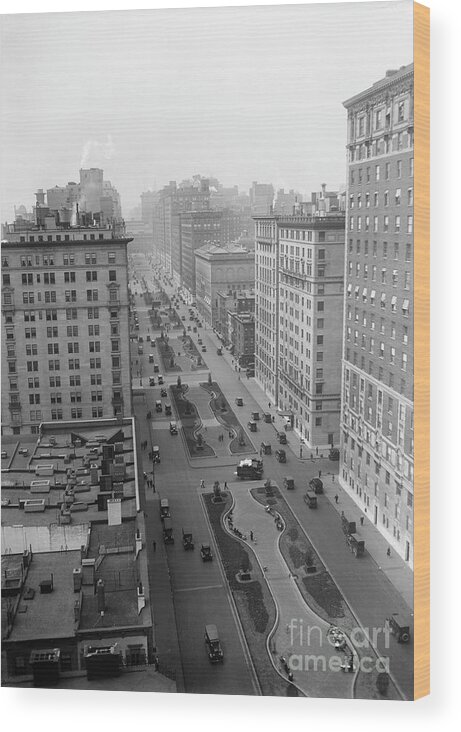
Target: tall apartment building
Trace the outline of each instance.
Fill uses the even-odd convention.
[[[274,189],[272,184],[262,184],[255,181],[249,191],[251,211],[253,216],[268,215],[271,213],[274,197]]]
[[[278,400],[278,369],[277,365],[279,349],[279,299],[278,295],[279,281],[279,236],[277,220],[275,216],[264,216],[255,218],[255,366],[255,377],[271,401],[277,404]]]
[[[290,416],[294,430],[311,448],[339,444],[342,332],[342,314],[344,291],[344,247],[345,215],[340,212],[326,214],[322,209],[305,215],[300,204],[298,213],[288,216],[256,217],[256,344],[255,375],[261,386],[285,415]]]
[[[196,284],[194,294],[198,311],[205,321],[215,328],[219,320],[218,311],[219,304],[218,297],[218,292],[225,289],[234,293],[240,290],[254,287],[254,252],[235,246],[224,247],[212,245],[207,245],[195,251],[195,280]],[[221,212],[212,212],[216,214]]]
[[[191,185],[189,181],[177,186],[176,181],[172,181],[158,193],[158,201],[154,203],[153,218],[154,254],[155,258],[173,278],[177,286],[181,285],[182,271],[181,273],[182,259],[180,230],[178,217],[180,213],[195,211],[204,211],[210,209],[210,193],[208,179],[197,179]]]
[[[184,212],[179,214],[179,231],[181,246],[181,284],[189,301],[194,301],[196,297],[196,251],[202,247],[220,247],[220,228],[222,211],[209,210]]]
[[[114,221],[106,226],[57,223],[59,216],[43,203],[43,194],[39,192],[35,224],[29,222],[29,227],[10,225],[3,231],[2,252],[2,429],[4,434],[38,433],[40,422],[46,421],[131,415],[131,380],[129,342],[129,313],[127,257],[127,244],[132,240],[126,237],[123,223]]]
[[[344,103],[348,116],[348,187],[346,279],[343,362],[340,482],[401,556],[412,565],[413,559],[413,199],[413,64],[387,73],[384,78]]]

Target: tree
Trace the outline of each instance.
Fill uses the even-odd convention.
[[[211,372],[209,372],[208,377],[208,385],[212,386],[212,377]]]
[[[311,551],[310,549],[306,551],[305,558],[305,563],[307,567],[312,567],[314,564],[314,559],[312,549]]]
[[[180,388],[181,388],[182,382],[180,375],[178,375],[177,380],[177,387]]]
[[[220,500],[221,496],[221,490],[220,486],[219,481],[215,481],[213,488],[213,492],[216,499]]]
[[[175,364],[175,360],[173,356],[171,356],[170,359],[170,367],[173,368]]]
[[[196,439],[197,441],[197,446],[200,450],[203,446],[204,440],[203,435],[199,432]]]
[[[245,445],[245,440],[243,428],[240,427],[239,431],[239,435],[238,439],[240,447]]]

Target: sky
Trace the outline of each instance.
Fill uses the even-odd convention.
[[[80,167],[103,167],[105,177],[120,191],[124,216],[139,203],[141,191],[161,188],[171,180],[180,181],[198,173],[247,190],[253,181],[272,182],[276,188],[295,189],[306,194],[326,183],[330,191],[345,183],[346,112],[342,102],[382,78],[387,70],[413,62],[412,0],[390,2],[286,5],[94,12],[12,14],[0,16],[0,153],[1,165],[0,212],[2,221],[12,221],[15,205],[33,206],[35,190],[78,181]]]

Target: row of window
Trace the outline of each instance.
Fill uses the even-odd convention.
[[[61,376],[49,376],[49,388],[60,388],[62,384]],[[34,377],[28,377],[28,389],[40,389],[40,378],[36,376]],[[69,385],[72,387],[77,387],[81,386],[81,379],[80,375],[69,375]],[[90,384],[93,386],[102,385],[102,374],[90,374]],[[18,387],[17,381],[11,378],[10,383],[10,391],[16,391]],[[72,400],[72,392],[71,394],[71,402]]]
[[[26,361],[27,372],[38,372],[40,369],[40,365],[38,360]],[[50,359],[47,365],[49,371],[57,371],[61,370],[61,363],[59,359]],[[89,368],[93,370],[102,368],[102,359],[99,357],[89,359]],[[79,370],[81,367],[79,358],[68,359],[68,370]],[[119,356],[111,356],[111,365],[112,369],[121,369],[121,360]],[[8,374],[16,374],[17,370],[16,361],[8,361]],[[85,364],[82,365],[85,369]]]
[[[346,335],[346,340],[360,346],[362,349],[367,350],[372,356],[375,352],[375,338],[367,335],[356,330],[352,334],[352,330],[348,325]],[[393,366],[396,365],[396,348],[393,346],[389,346],[388,351],[388,363]],[[383,360],[386,356],[386,344],[380,340],[379,347],[376,343],[376,354]],[[400,367],[402,371],[406,372],[408,363],[408,355],[405,353],[401,353]]]
[[[365,374],[365,372],[370,376],[375,376],[379,381],[393,389],[397,389],[397,385],[394,373],[389,370],[384,371],[384,365],[378,365],[377,374],[375,372],[375,367],[376,365],[373,360],[368,360],[368,365],[366,361],[365,355],[358,352],[347,347],[345,351],[345,360],[354,366],[361,369]],[[407,384],[405,378],[400,378],[398,389],[400,394],[407,395]],[[410,399],[412,396],[410,393]]]
[[[352,187],[356,183],[360,185],[364,183],[376,182],[380,181],[382,172],[384,173],[384,180],[390,180],[393,171],[392,169],[395,164],[395,178],[400,179],[404,173],[408,173],[411,178],[414,174],[414,158],[410,158],[408,162],[408,168],[405,172],[403,160],[398,160],[391,162],[386,162],[383,167],[380,163],[374,166],[368,166],[365,168],[354,168],[350,170],[349,177],[349,182]]]
[[[36,319],[41,320],[43,319],[43,310],[24,310],[24,322],[36,322]],[[100,315],[99,307],[91,307],[86,309],[86,314],[88,319],[99,319]],[[54,309],[47,309],[45,312],[45,317],[46,321],[58,321],[58,310]],[[66,320],[77,320],[79,312],[77,308],[66,308]],[[110,319],[112,320],[119,319],[119,313],[117,309],[109,311]],[[7,323],[12,323],[12,316],[7,316]]]
[[[380,244],[380,248],[378,253],[378,240],[372,240],[372,255],[375,259],[379,255],[383,258],[387,258],[389,253],[389,242],[384,241]],[[405,262],[412,262],[412,245],[410,242],[406,242],[405,247]],[[393,242],[393,259],[398,261],[401,249],[399,242]],[[365,257],[369,255],[369,240],[363,240],[363,253]],[[357,239],[355,247],[356,254],[359,255],[362,253],[362,243],[360,239]],[[348,247],[348,253],[352,254],[354,250],[354,240],[349,238]]]
[[[375,315],[366,310],[362,310],[362,317],[360,322],[360,314],[359,308],[355,307],[354,310],[354,322],[359,323],[364,327],[369,326],[373,332],[376,328]],[[384,317],[380,317],[380,326],[379,330],[380,334],[385,335],[389,325],[389,332],[391,339],[395,340],[396,336],[396,323],[393,321],[389,324]],[[409,332],[408,325],[402,325],[402,343],[408,346]],[[352,308],[349,304],[347,307],[347,318],[350,322],[352,319]]]
[[[367,216],[349,216],[349,231],[373,231],[374,233],[382,231],[386,232],[390,231],[390,219],[389,215],[384,215],[381,217],[375,214],[373,217]],[[402,230],[402,217],[396,214],[393,218],[393,231],[399,234]],[[405,233],[409,234],[413,234],[413,215],[407,215],[406,220]],[[380,227],[380,218],[382,226]]]
[[[43,284],[48,285],[52,285],[56,284],[56,272],[44,273],[35,274],[36,283],[41,285],[41,278],[43,275]],[[22,285],[34,285],[34,275],[29,272],[27,273],[22,273],[21,278]],[[76,271],[70,271],[68,272],[64,272],[64,283],[76,283]],[[93,270],[91,271],[86,271],[86,282],[98,281],[98,270]],[[2,276],[2,281],[3,285],[11,285],[11,277],[9,273],[4,273]],[[116,270],[108,270],[109,282],[113,282],[117,281],[117,274]]]
[[[19,260],[21,267],[46,266],[55,266],[57,259],[54,253],[47,253],[42,255],[37,254],[21,255]],[[64,253],[62,256],[62,262],[64,266],[72,266],[78,263],[78,257],[73,253]],[[88,253],[84,253],[84,265],[97,264],[98,258],[97,253],[92,252]],[[13,265],[13,259],[10,255],[2,254],[2,268],[6,268]],[[116,264],[116,252],[107,252],[107,264]],[[103,265],[101,252],[99,254],[99,262]],[[43,241],[43,237],[38,237],[38,241]],[[25,237],[21,237],[21,241],[25,241]],[[31,237],[30,241],[34,242],[34,237]],[[52,241],[52,238],[48,238],[48,241]],[[68,237],[64,240],[69,241]]]
[[[380,201],[379,192],[375,191],[373,195],[368,191],[363,194],[361,193],[356,194],[356,197],[352,192],[349,196],[349,210],[357,207],[358,209],[362,208],[362,203],[364,208],[379,207]],[[413,188],[408,188],[406,194],[405,202],[402,198],[402,192],[401,188],[396,188],[393,195],[390,195],[389,190],[385,190],[383,194],[383,203],[384,207],[388,207],[390,205],[400,206],[404,201],[407,206],[413,206],[414,197],[413,194]]]
[[[402,272],[397,269],[393,269],[392,272],[391,279],[389,282],[394,287],[398,287],[399,275],[403,275],[403,285],[405,290],[409,290],[411,282],[411,272],[407,271]],[[367,264],[363,265],[363,271],[361,262],[355,262],[355,277],[358,278],[368,279],[369,269]],[[388,284],[388,269],[383,267],[380,273],[380,281],[382,285]],[[377,282],[377,266],[372,264],[371,271],[371,282]],[[354,273],[354,262],[350,261],[348,263],[348,273],[350,279]],[[350,281],[347,290],[349,297],[352,290],[352,285]],[[365,287],[363,294],[364,302],[366,302],[367,290]]]
[[[410,302],[408,298],[404,298],[402,302],[401,309],[404,317],[409,317]],[[390,299],[391,313],[397,313],[397,296],[393,295]],[[387,306],[387,297],[386,293],[381,293],[380,300],[379,300],[381,309],[385,310]],[[376,290],[371,290],[369,296],[370,305],[374,307],[376,304]],[[361,295],[362,301],[365,305],[368,301],[368,288],[363,288]],[[357,301],[360,299],[360,287],[357,285],[354,289],[354,296]],[[349,283],[347,290],[347,295],[350,299],[352,296],[352,284]]]

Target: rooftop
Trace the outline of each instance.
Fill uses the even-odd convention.
[[[361,99],[374,94],[389,86],[391,86],[402,79],[413,74],[414,66],[412,63],[401,67],[397,70],[389,70],[383,78],[377,81],[371,86],[343,102],[343,106],[347,108],[357,102]]]
[[[123,483],[122,519],[136,514],[136,496],[135,461],[131,420],[126,419],[122,426],[114,420],[97,420],[42,424],[42,433],[40,439],[17,441],[16,437],[2,437],[2,449],[6,454],[1,461],[2,527],[58,527],[52,533],[38,534],[34,537],[34,551],[47,549],[60,549],[64,530],[66,535],[65,545],[69,548],[78,548],[81,544],[81,535],[90,521],[100,520],[105,514],[98,505],[98,495],[101,491],[99,480],[101,473],[103,445],[120,443],[125,467]],[[63,524],[61,510],[69,480],[68,470],[74,470],[74,502],[71,507],[70,523]],[[92,485],[89,464],[98,465],[98,482]],[[32,500],[42,504],[42,509],[37,505],[36,510],[24,509],[23,500]],[[18,547],[14,544],[13,548],[8,544],[8,550],[18,551],[23,548],[22,544]],[[52,466],[52,470],[47,470],[46,466]],[[27,454],[19,454],[27,449]],[[3,541],[2,552],[6,548]]]
[[[20,641],[40,639],[64,638],[74,636],[74,603],[76,598],[73,588],[73,570],[80,566],[80,551],[60,551],[33,555],[19,600],[19,604],[8,640],[13,641]],[[45,594],[40,593],[40,582],[50,579],[52,574],[53,580],[53,587],[52,592]],[[5,610],[3,604],[7,605],[10,598],[2,596],[2,616]],[[14,559],[21,563],[22,555],[15,555],[8,558],[9,563]],[[4,567],[2,557],[2,572]]]

